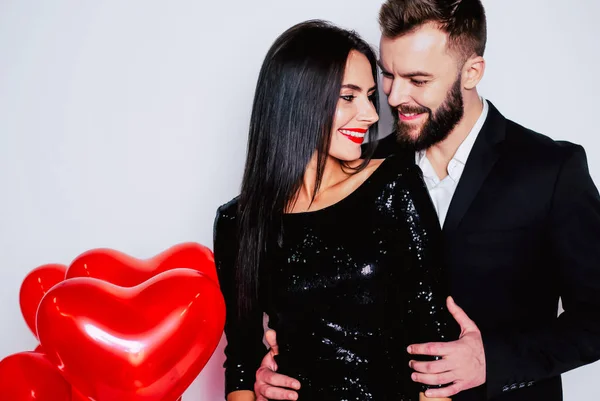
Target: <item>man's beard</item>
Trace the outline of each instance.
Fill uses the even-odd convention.
[[[411,148],[416,151],[424,150],[446,139],[449,134],[460,121],[463,117],[464,111],[463,97],[461,91],[461,80],[459,76],[448,93],[445,100],[435,113],[432,113],[431,109],[423,106],[399,106],[391,110],[395,121],[397,142],[404,147]],[[400,120],[398,113],[399,110],[406,114],[411,113],[428,113],[428,118],[420,129],[413,124],[407,123]],[[411,131],[419,130],[419,132],[411,135]]]

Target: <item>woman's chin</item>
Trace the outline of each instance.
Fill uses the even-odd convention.
[[[362,153],[361,150],[360,145],[356,145],[356,149],[349,150],[351,149],[333,153],[335,152],[330,153],[330,155],[341,162],[349,163],[356,162],[360,162]]]

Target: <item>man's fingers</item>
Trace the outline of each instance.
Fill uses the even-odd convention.
[[[438,343],[433,342],[433,343],[416,344],[410,345],[407,349],[409,354],[417,355],[440,356],[444,356],[449,354],[455,347],[454,342]]]
[[[278,345],[276,341],[276,333],[274,330],[270,329],[265,332],[265,339],[267,343],[274,355],[278,355]]]
[[[468,316],[463,309],[458,306],[454,301],[452,297],[447,297],[447,306],[448,310],[460,326],[463,333],[469,330],[478,330],[476,325]]]
[[[277,387],[273,387],[263,383],[261,384],[256,383],[255,386],[255,392],[257,396],[257,401],[261,399],[268,400],[298,400],[298,393],[292,390]]]
[[[431,398],[448,398],[453,396],[462,391],[460,384],[455,383],[447,387],[436,389],[428,389],[425,393],[426,397]]]
[[[268,386],[281,387],[295,389],[300,389],[300,382],[295,379],[285,375],[277,373],[265,367],[258,368],[256,375],[256,379],[257,383],[264,383]]]
[[[267,399],[272,400],[298,400],[298,393],[292,390],[281,388],[266,386],[264,393]]]
[[[425,374],[414,372],[411,375],[412,380],[416,382],[431,385],[442,385],[446,384],[451,383],[455,380],[455,374],[452,372],[448,372],[437,374]]]
[[[434,374],[446,372],[452,370],[453,368],[452,364],[446,359],[442,359],[434,361],[419,361],[411,360],[408,365],[414,370],[419,373],[423,373]]]

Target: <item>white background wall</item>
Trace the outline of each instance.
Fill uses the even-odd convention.
[[[212,226],[216,208],[237,194],[245,155],[247,128],[254,86],[263,56],[276,36],[294,23],[311,18],[323,18],[355,29],[376,46],[379,38],[376,16],[381,0],[281,0],[181,1],[131,0],[60,1],[4,0],[0,2],[0,323],[0,359],[12,353],[35,348],[36,342],[20,316],[18,293],[22,279],[33,267],[50,262],[68,263],[81,252],[94,247],[112,247],[139,257],[149,257],[176,243],[191,240],[212,246]],[[480,91],[508,117],[556,139],[566,139],[585,145],[594,181],[600,183],[600,150],[596,120],[600,85],[599,28],[600,3],[593,0],[484,0],[489,20],[488,68]],[[218,401],[222,399],[222,344],[209,364],[184,396],[184,400]],[[600,399],[600,363],[565,374],[565,400]]]

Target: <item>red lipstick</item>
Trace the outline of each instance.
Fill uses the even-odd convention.
[[[349,139],[353,142],[358,144],[362,144],[364,140],[364,137],[367,131],[367,129],[357,128],[340,128],[338,131],[347,138]],[[360,134],[358,135],[351,135],[350,132]]]

